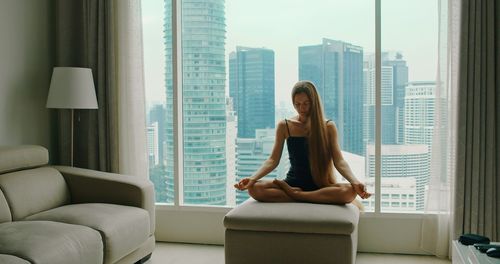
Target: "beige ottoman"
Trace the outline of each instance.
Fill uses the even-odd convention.
[[[359,209],[351,204],[342,206],[334,205],[299,203],[260,203],[251,198],[240,205],[231,210],[224,218],[225,234],[225,264],[249,264],[306,263],[310,264],[317,263],[355,263],[357,244],[357,228],[359,217]]]

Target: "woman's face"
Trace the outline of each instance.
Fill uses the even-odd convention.
[[[301,118],[306,118],[309,116],[311,105],[309,98],[306,93],[297,93],[294,97],[293,101],[294,107],[297,112]]]

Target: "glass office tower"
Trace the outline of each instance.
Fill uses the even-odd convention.
[[[274,128],[275,124],[275,83],[274,60],[274,51],[269,49],[259,48],[237,47],[236,51],[231,53],[229,57],[229,95],[233,100],[236,113],[238,117],[238,138],[255,138],[255,129]]]
[[[225,61],[225,36],[226,32],[224,6],[224,0],[182,0],[182,65],[183,73],[182,78],[183,110],[184,168],[183,181],[179,184],[183,185],[183,199],[180,203],[191,204],[226,205],[226,115],[225,80],[226,76]],[[171,1],[165,1],[166,80],[167,108],[166,136],[167,202],[173,202],[174,192],[173,176],[174,170],[173,106],[173,101],[172,48]]]
[[[360,155],[363,155],[365,149],[363,141],[363,104],[364,100],[363,85],[363,48],[345,42],[328,39],[323,39],[322,44],[310,46],[305,46],[299,47],[299,80],[311,80],[316,86],[323,101],[326,117],[334,120],[339,131],[339,138],[340,144],[343,150]]]
[[[383,125],[381,139],[383,144],[404,144],[404,114],[405,90],[408,79],[408,68],[401,52],[382,52],[381,85],[381,100],[382,122]],[[374,144],[375,140],[375,71],[375,54],[370,54],[365,57],[363,71],[363,83],[365,99],[364,106],[364,136],[363,140],[368,144]]]

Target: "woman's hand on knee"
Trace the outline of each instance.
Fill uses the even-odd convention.
[[[366,199],[370,197],[371,195],[371,193],[368,193],[366,189],[366,187],[363,183],[359,182],[353,182],[351,184],[354,190],[361,198]]]
[[[241,179],[238,183],[234,184],[234,187],[239,190],[241,191],[246,190],[252,187],[256,182],[256,180],[248,177]]]

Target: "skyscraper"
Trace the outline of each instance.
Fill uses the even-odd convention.
[[[382,134],[381,136],[382,144],[403,144],[404,128],[404,101],[405,89],[408,78],[408,69],[405,62],[402,58],[401,53],[395,52],[382,52],[381,82],[381,96]],[[363,83],[365,99],[364,106],[364,133],[363,140],[368,144],[373,144],[375,140],[374,134],[375,128],[375,54],[369,54],[364,58],[363,77]]]
[[[403,59],[403,55],[399,52],[384,52],[382,55],[382,66],[387,66],[392,67],[393,71],[393,101],[395,108],[395,114],[396,142],[398,144],[404,144],[404,125],[405,96],[406,86],[408,82],[408,67],[405,60]]]
[[[257,48],[237,47],[236,51],[231,53],[229,57],[229,95],[233,100],[236,113],[238,117],[238,138],[255,138],[255,129],[270,128],[274,128],[275,124],[274,114],[275,110],[275,85],[274,62],[274,51],[269,49]]]
[[[436,100],[434,92],[436,85],[434,81],[416,81],[414,82],[410,82],[406,88],[405,105],[405,144],[424,144],[428,145],[430,150],[432,143],[434,126],[435,106]]]
[[[236,190],[233,185],[236,181],[236,149],[237,127],[237,117],[233,108],[232,98],[228,97],[226,101],[226,159],[227,171],[226,204],[229,206],[235,206],[236,204],[235,200],[236,194]]]
[[[396,110],[393,99],[393,72],[392,67],[382,66],[381,71],[381,101],[382,121],[383,125],[382,132],[382,144],[396,144]],[[364,132],[363,141],[367,144],[374,144],[375,140],[375,65],[373,56],[369,56],[369,58],[364,61],[363,76],[363,84],[365,97],[364,108],[363,125]]]
[[[159,155],[159,138],[158,133],[159,129],[158,122],[153,123],[147,127],[147,131],[148,153],[148,157],[149,167],[151,167],[158,166],[160,162]]]
[[[328,39],[323,39],[322,44],[310,46],[305,46],[299,47],[299,79],[312,81],[316,86],[323,101],[326,117],[334,120],[339,131],[339,138],[340,144],[343,150],[360,155],[364,154],[363,133],[363,104],[364,100],[363,87],[363,50],[361,47],[340,41]]]
[[[164,166],[164,162],[165,128],[165,124],[166,120],[165,111],[165,107],[161,104],[157,104],[153,106],[152,106],[149,112],[148,119],[149,117],[148,124],[150,125],[156,122],[158,127],[157,141],[158,155],[159,164]]]
[[[435,94],[436,83],[433,81],[416,81],[408,83],[405,93],[405,118],[404,135],[405,144],[421,144],[426,145],[429,157],[431,156],[432,150],[434,130],[436,101]],[[426,198],[425,187],[428,184],[430,175],[430,168],[421,168],[427,170],[427,176],[419,183],[417,180],[417,210],[423,210]]]
[[[413,145],[381,145],[381,156],[382,166],[381,170],[382,180],[386,185],[382,185],[381,196],[382,200],[392,203],[381,206],[391,210],[397,210],[401,209],[410,210],[414,209],[423,210],[425,201],[425,186],[427,185],[430,168],[430,154],[428,150],[428,146],[424,144],[417,144]],[[366,169],[368,177],[375,178],[375,149],[374,145],[367,145],[367,158]],[[416,204],[407,204],[407,206],[400,208],[400,196],[393,197],[392,194],[408,195],[406,202],[411,202]],[[407,185],[408,181],[412,181],[416,184],[408,189]],[[396,199],[388,200],[387,193],[391,193],[391,198]],[[397,206],[393,205],[392,202],[397,202]]]
[[[226,128],[225,75],[225,25],[224,0],[182,0],[182,52],[183,80],[182,84],[183,106],[183,118],[184,160],[183,186],[183,203],[192,204],[226,205]],[[172,12],[171,1],[165,1],[166,80],[166,86],[167,100],[166,105],[168,121],[166,125],[167,192],[168,196],[167,202],[172,202],[174,195],[174,160],[173,113],[172,34],[171,16]]]

